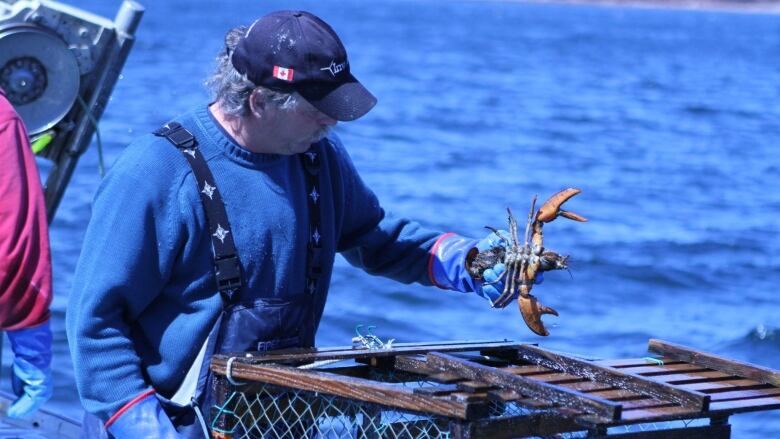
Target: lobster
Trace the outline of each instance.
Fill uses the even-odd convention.
[[[524,241],[522,246],[518,237],[517,222],[512,213],[511,209],[507,208],[508,218],[508,237],[500,234],[495,228],[486,227],[494,232],[505,245],[496,246],[486,251],[480,252],[475,248],[467,255],[466,267],[470,275],[477,280],[484,280],[483,272],[502,261],[506,269],[494,283],[504,280],[504,288],[500,296],[493,302],[493,306],[502,308],[508,305],[513,297],[517,296],[521,314],[528,328],[540,336],[550,335],[541,319],[542,315],[548,314],[558,316],[558,312],[553,308],[543,305],[530,292],[534,284],[537,274],[545,271],[567,269],[569,256],[556,253],[543,247],[543,225],[552,221],[561,216],[575,221],[586,222],[587,218],[560,208],[563,204],[582,190],[575,188],[567,188],[553,195],[536,211],[535,208],[537,196],[533,197],[525,231]]]

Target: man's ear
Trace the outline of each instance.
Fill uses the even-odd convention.
[[[250,95],[249,100],[250,111],[254,117],[262,118],[263,115],[266,109],[266,105],[265,100],[259,90],[255,88]]]

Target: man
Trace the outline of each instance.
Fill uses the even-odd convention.
[[[38,171],[22,120],[14,110],[2,89],[0,89],[0,328],[7,333],[14,356],[12,371],[12,387],[18,399],[8,408],[7,416],[14,418],[28,418],[51,397],[53,387],[50,368],[51,356],[50,304],[52,297],[52,276],[47,224],[44,200]]]
[[[306,12],[281,11],[260,18],[248,29],[233,29],[226,38],[226,49],[218,58],[218,69],[208,82],[215,101],[180,117],[130,145],[108,174],[96,196],[69,303],[67,327],[81,399],[87,411],[95,415],[85,422],[89,430],[106,428],[113,437],[203,437],[207,434],[207,364],[212,353],[311,346],[323,311],[336,251],[367,272],[409,283],[414,282],[495,297],[501,285],[481,285],[466,274],[464,260],[477,241],[426,230],[410,220],[388,216],[360,178],[339,139],[328,130],[339,121],[352,121],[366,114],[377,101],[352,75],[343,44],[328,24]]]

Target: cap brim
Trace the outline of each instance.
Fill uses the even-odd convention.
[[[376,105],[377,99],[349,73],[347,81],[337,84],[306,84],[297,89],[298,93],[316,108],[325,114],[339,121],[351,121],[362,117]]]

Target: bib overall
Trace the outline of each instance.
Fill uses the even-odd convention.
[[[222,311],[214,324],[195,361],[177,392],[169,398],[156,394],[158,400],[181,436],[187,438],[209,438],[210,424],[209,414],[213,403],[209,365],[211,356],[217,353],[272,350],[294,347],[313,347],[316,328],[315,303],[320,302],[312,296],[318,291],[317,285],[321,272],[321,245],[318,232],[320,218],[318,196],[308,197],[310,239],[307,250],[306,291],[285,299],[241,297],[242,282],[241,267],[223,202],[215,181],[193,135],[178,123],[171,122],[153,133],[167,139],[180,150],[192,168],[198,187],[211,237],[218,293],[222,299]],[[307,193],[318,193],[321,144],[313,144],[308,151],[300,155],[305,170]],[[82,438],[112,438],[96,416],[86,414],[82,431]]]

